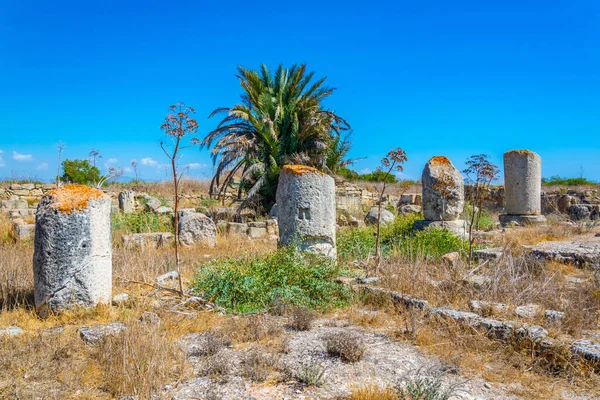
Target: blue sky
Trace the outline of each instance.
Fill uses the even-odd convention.
[[[159,166],[167,161],[157,144],[161,137],[160,126],[170,103],[182,101],[195,107],[202,137],[218,122],[206,118],[214,108],[236,104],[240,91],[235,74],[237,64],[256,69],[262,62],[272,67],[304,62],[337,91],[326,104],[352,124],[354,145],[351,157],[367,157],[354,165],[357,170],[374,169],[388,150],[400,146],[409,153],[404,175],[417,179],[426,161],[433,155],[447,155],[460,170],[468,156],[485,152],[499,165],[506,150],[525,148],[538,152],[543,158],[543,175],[583,176],[600,181],[600,4],[596,1],[515,1],[493,2],[471,1],[376,1],[230,2],[76,1],[0,1],[0,177],[17,175],[51,179],[57,168],[55,144],[61,140],[68,144],[63,157],[85,158],[92,147],[100,150],[102,170],[105,163],[127,167],[132,159],[139,161],[142,179],[159,179],[166,176]],[[181,163],[194,165],[192,176],[211,176],[212,166],[207,150],[187,149]]]

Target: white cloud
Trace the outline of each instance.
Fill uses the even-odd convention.
[[[114,164],[115,164],[119,161],[115,158],[108,158],[104,164],[105,167],[108,168]]]
[[[132,169],[128,167],[125,167],[124,169],[123,167],[123,171],[127,173],[132,172]]]
[[[184,167],[191,169],[202,169],[207,167],[207,164],[195,163],[192,163],[188,164]]]
[[[147,158],[143,158],[141,159],[141,163],[142,165],[158,167],[159,165],[158,161],[151,159],[153,158],[148,157]]]
[[[17,161],[31,161],[33,158],[31,154],[22,154],[18,153],[15,151],[13,151],[13,159]]]
[[[363,174],[367,174],[372,172],[370,168],[362,168],[364,169],[360,170],[360,173]]]
[[[48,168],[48,163],[44,162],[43,162],[37,166],[36,169],[39,170],[47,170]]]

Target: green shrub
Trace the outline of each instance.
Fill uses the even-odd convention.
[[[194,278],[193,291],[204,296],[219,306],[235,312],[262,312],[277,303],[283,302],[292,305],[300,305],[315,309],[325,309],[346,304],[350,298],[350,290],[344,285],[331,281],[341,273],[333,261],[300,251],[291,246],[259,258],[231,259],[212,262],[201,267]]]
[[[438,258],[449,252],[466,250],[468,243],[447,230],[431,229],[423,231],[414,231],[413,226],[415,221],[423,217],[418,214],[400,215],[393,223],[381,229],[381,249],[384,256],[392,254],[400,254],[412,258],[423,257]],[[341,231],[337,239],[338,256],[341,260],[350,261],[358,259],[365,259],[370,255],[374,255],[375,243],[375,227],[367,227]]]
[[[549,178],[542,178],[542,184],[547,186],[556,185],[569,186],[592,185],[596,185],[597,183],[582,177],[570,178],[563,178],[559,176],[553,176]]]
[[[160,215],[150,212],[139,212],[127,214],[114,213],[112,219],[113,229],[125,233],[137,233],[160,232],[169,232],[173,230],[173,226],[171,218],[169,215]]]

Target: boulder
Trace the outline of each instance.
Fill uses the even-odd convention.
[[[574,204],[576,204],[576,198],[573,196],[567,194],[559,197],[557,201],[557,207],[560,213],[567,213],[570,211],[570,207]]]
[[[423,170],[422,177],[422,201],[423,213],[425,220],[434,221],[450,221],[457,220],[463,215],[464,201],[464,183],[462,175],[446,156],[435,156],[430,159]],[[444,193],[439,189],[447,190],[448,193]]]
[[[405,205],[400,207],[399,206],[398,212],[401,214],[412,214],[419,213],[422,211],[422,207],[417,205]]]
[[[142,197],[144,201],[146,210],[151,212],[155,212],[162,206],[161,202],[157,198],[147,195],[143,195]]]
[[[365,217],[364,222],[368,225],[376,225],[378,220],[378,216],[379,212],[378,207],[372,207],[369,211]],[[382,207],[381,212],[381,226],[385,226],[393,223],[396,217],[393,213],[387,210]]]
[[[196,213],[192,214],[188,214],[179,220],[179,242],[185,246],[191,246],[200,245],[210,247],[215,247],[217,243],[216,235],[217,231],[216,226],[212,220],[205,215],[200,213]]]
[[[588,204],[574,204],[569,207],[569,211],[570,219],[573,221],[590,220],[592,213],[592,206]]]

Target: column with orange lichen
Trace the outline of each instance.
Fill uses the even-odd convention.
[[[99,190],[81,185],[67,185],[46,194],[39,203],[36,215],[33,267],[34,277],[34,294],[37,313],[43,316],[76,306],[92,307],[100,303],[109,303],[112,295],[112,252],[111,229],[111,199]]]

